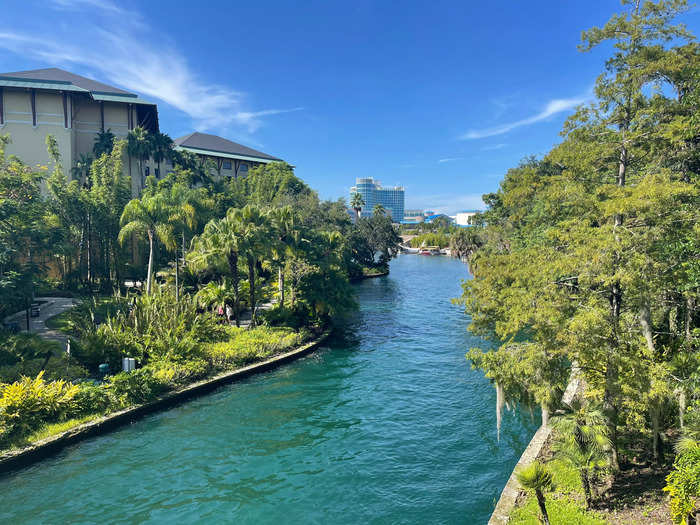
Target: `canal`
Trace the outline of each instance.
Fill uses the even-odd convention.
[[[502,488],[536,426],[528,417],[505,412],[500,442],[496,442],[494,389],[479,371],[472,371],[463,354],[480,341],[467,332],[468,317],[449,300],[460,295],[459,280],[469,278],[466,266],[454,259],[405,255],[392,262],[390,276],[367,280],[355,286],[360,307],[318,352],[299,361],[221,389],[212,394],[142,420],[107,435],[88,440],[34,466],[0,478],[1,523],[301,523],[308,524],[485,523]]]

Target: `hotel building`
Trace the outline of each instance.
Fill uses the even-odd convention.
[[[56,139],[64,169],[68,174],[81,155],[91,155],[95,139],[99,132],[110,130],[117,138],[125,138],[129,131],[140,125],[149,132],[158,132],[158,114],[156,104],[143,100],[136,94],[56,68],[0,73],[0,134],[10,134],[11,141],[6,150],[6,154],[15,155],[30,166],[50,164],[45,141],[47,135],[52,134]],[[145,174],[140,177],[132,176],[132,192],[135,196],[140,192]],[[135,158],[126,163],[130,174],[138,173],[138,164]]]
[[[404,217],[404,208],[405,192],[404,188],[399,186],[393,187],[383,188],[380,182],[376,181],[372,178],[356,178],[356,185],[351,188],[350,193],[350,199],[355,192],[360,194],[365,204],[361,211],[361,217],[368,217],[372,215],[376,205],[380,205],[384,207],[394,222],[398,223],[402,221]]]

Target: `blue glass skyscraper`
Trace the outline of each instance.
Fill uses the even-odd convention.
[[[397,223],[402,221],[404,216],[404,208],[405,192],[404,188],[399,186],[387,188],[383,188],[380,182],[376,181],[372,178],[356,178],[356,185],[351,188],[350,193],[350,198],[355,193],[359,193],[362,197],[365,204],[361,211],[361,217],[368,217],[372,215],[375,206],[378,204],[384,207],[392,219],[392,221]]]

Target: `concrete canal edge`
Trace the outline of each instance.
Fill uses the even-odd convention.
[[[291,351],[245,367],[223,373],[189,385],[163,395],[148,403],[134,406],[107,415],[77,426],[66,431],[39,441],[20,449],[13,450],[0,454],[0,474],[26,467],[40,460],[55,454],[64,448],[93,436],[104,434],[124,425],[129,424],[146,415],[168,409],[185,401],[211,392],[219,387],[248,377],[258,373],[268,371],[309,354],[316,350],[321,343],[330,335],[330,331],[325,331],[315,339]]]
[[[550,425],[544,426],[543,424],[537,431],[524,451],[510,476],[504,488],[493,512],[488,522],[488,525],[504,525],[508,523],[510,514],[516,504],[518,498],[522,491],[516,478],[515,472],[522,467],[540,458],[545,450],[545,446],[551,437],[552,429]],[[572,376],[562,398],[562,402],[569,403],[576,397],[582,385],[582,381],[576,372],[572,372]]]

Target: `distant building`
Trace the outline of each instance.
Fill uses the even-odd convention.
[[[194,132],[188,135],[174,139],[174,149],[182,151],[188,151],[206,159],[211,159],[213,163],[213,175],[228,177],[246,176],[249,170],[261,165],[273,162],[282,162],[282,159],[267,154],[218,136],[198,132]]]
[[[404,217],[404,206],[405,192],[404,188],[399,186],[393,187],[383,188],[380,182],[376,181],[372,178],[356,178],[356,185],[351,188],[350,193],[351,198],[354,193],[360,193],[365,204],[361,211],[361,217],[368,217],[373,214],[374,208],[378,204],[384,207],[392,219],[392,221],[397,223],[402,221]]]
[[[446,219],[448,223],[452,223],[453,219],[449,216],[445,214],[437,213],[439,214],[434,214],[427,216],[426,215],[424,221],[427,225],[433,222],[439,218],[444,218]]]
[[[125,138],[129,131],[140,125],[151,133],[159,131],[157,105],[139,98],[136,94],[57,68],[48,68],[16,72],[0,73],[0,134],[10,133],[11,141],[5,153],[15,155],[30,166],[50,164],[45,141],[47,135],[52,134],[56,139],[62,162],[67,175],[82,155],[92,155],[94,143],[98,133],[109,130],[118,138]],[[145,174],[140,177],[132,176],[132,194],[139,194]],[[128,166],[129,173],[138,174],[137,160],[132,158]]]
[[[422,209],[405,209],[403,219],[401,222],[404,224],[416,224],[420,223],[424,221],[424,213]]]
[[[458,212],[455,217],[455,223],[460,226],[468,226],[472,224],[472,218],[479,212],[475,210],[469,210],[467,211]]]

